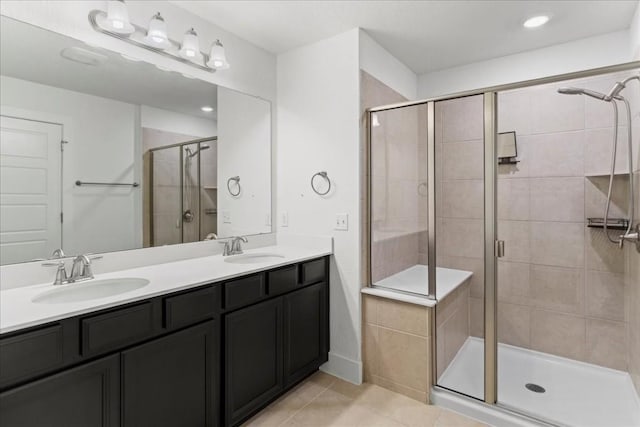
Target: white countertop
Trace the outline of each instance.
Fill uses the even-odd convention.
[[[225,262],[221,255],[216,255],[128,269],[95,275],[95,280],[122,278],[141,278],[149,280],[149,284],[139,289],[116,295],[87,301],[58,303],[33,303],[32,299],[43,292],[57,288],[52,285],[53,275],[50,282],[0,291],[0,334],[38,325],[95,311],[149,298],[210,283],[222,281],[241,276],[331,254],[331,250],[327,248],[281,245],[276,245],[243,251],[245,254],[258,253],[272,253],[284,256],[276,261],[247,264],[236,264]],[[92,281],[86,281],[59,286],[82,286]]]
[[[431,299],[427,298],[428,286],[428,266],[424,265],[416,265],[385,278],[375,283],[375,287],[369,287],[361,289],[363,293],[429,307],[435,306],[438,300],[442,300],[471,277],[473,273],[468,271],[438,267],[436,267],[436,299]]]

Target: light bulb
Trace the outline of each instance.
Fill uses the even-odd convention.
[[[545,15],[541,15],[539,16],[535,16],[528,19],[522,24],[526,28],[536,28],[541,26],[545,24],[549,21],[550,17]]]

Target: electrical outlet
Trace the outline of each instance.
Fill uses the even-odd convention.
[[[281,226],[284,227],[288,227],[289,225],[289,223],[288,212],[284,211],[281,214]]]
[[[337,214],[336,217],[335,229],[338,230],[348,230],[348,214],[344,213],[342,214]]]
[[[222,213],[223,223],[230,224],[231,222],[231,212],[229,211],[223,211]]]

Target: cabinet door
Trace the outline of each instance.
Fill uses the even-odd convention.
[[[279,394],[283,387],[282,347],[282,298],[277,298],[242,309],[225,316],[225,422],[227,426],[236,425]]]
[[[121,354],[123,390],[123,426],[138,427],[151,426],[155,427],[166,426],[218,426],[218,397],[216,391],[218,374],[214,369],[218,364],[215,321],[210,321],[130,349]]]
[[[28,384],[0,394],[0,426],[79,427],[108,427],[120,425],[120,400],[119,361],[118,356],[111,356]]]
[[[326,283],[320,283],[291,293],[284,296],[284,356],[285,386],[288,386],[300,380],[315,370],[323,363],[327,361],[328,347],[328,295]]]

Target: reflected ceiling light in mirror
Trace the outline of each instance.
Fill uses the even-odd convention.
[[[193,61],[201,61],[202,55],[200,51],[198,36],[193,27],[184,34],[183,41],[181,48],[179,52],[180,56],[186,59]]]
[[[135,32],[135,28],[129,21],[129,17],[127,7],[123,0],[109,0],[107,6],[107,12],[106,16],[100,16],[97,20],[98,25],[105,30],[119,34],[128,35]]]
[[[218,70],[225,69],[229,69],[230,65],[227,61],[224,47],[218,38],[212,45],[211,50],[209,61],[207,63],[208,66]]]
[[[71,47],[63,49],[59,54],[64,58],[81,64],[93,66],[97,66],[102,64],[108,60],[107,56],[94,52],[78,47]]]
[[[524,27],[529,29],[533,28],[537,28],[542,26],[548,22],[550,18],[546,15],[537,15],[539,16],[534,16],[525,20],[523,24]]]
[[[201,107],[201,109],[203,112],[213,112],[213,107],[209,106],[205,106]]]
[[[374,127],[379,127],[380,125],[379,119],[377,113],[372,113],[371,116],[371,126]]]
[[[167,33],[167,26],[164,20],[159,11],[151,18],[146,36],[143,41],[150,46],[157,49],[168,49],[171,45],[168,38]]]

